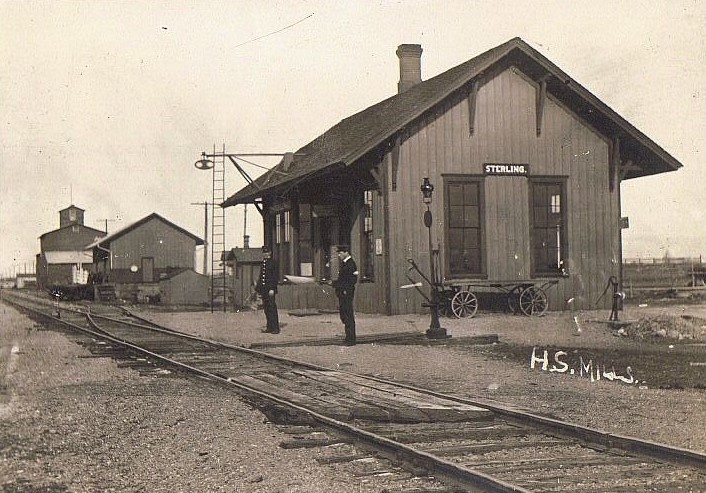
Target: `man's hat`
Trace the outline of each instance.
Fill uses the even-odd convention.
[[[348,252],[350,251],[348,246],[346,245],[338,245],[337,248],[337,252]]]

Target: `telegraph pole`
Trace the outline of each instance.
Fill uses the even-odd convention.
[[[192,203],[190,205],[204,205],[204,244],[203,267],[203,274],[206,275],[208,274],[208,247],[209,243],[208,238],[208,223],[209,205],[213,205],[213,203],[206,201],[202,202]]]

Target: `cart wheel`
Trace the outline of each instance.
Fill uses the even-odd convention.
[[[542,289],[534,286],[529,286],[520,293],[519,302],[519,307],[524,314],[528,316],[542,316],[546,311],[548,306],[548,302],[546,294]]]
[[[476,314],[478,307],[478,301],[476,296],[470,291],[461,290],[455,294],[451,301],[451,309],[454,315],[458,318],[463,318],[472,317]]]
[[[508,292],[507,297],[507,302],[510,313],[514,314],[518,314],[520,311],[520,294],[522,290],[522,286],[515,286]]]

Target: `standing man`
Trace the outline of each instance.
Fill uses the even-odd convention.
[[[263,302],[263,307],[267,323],[266,329],[262,331],[266,333],[278,334],[281,331],[278,318],[278,311],[275,297],[277,292],[278,278],[278,271],[276,263],[272,256],[271,250],[266,246],[262,246],[263,256],[263,261],[261,267],[256,290],[261,297]]]
[[[338,278],[334,284],[335,289],[339,302],[339,314],[345,328],[345,345],[355,345],[356,341],[355,322],[353,306],[355,287],[359,273],[355,262],[351,257],[348,246],[341,245],[337,247],[338,256],[340,261]]]

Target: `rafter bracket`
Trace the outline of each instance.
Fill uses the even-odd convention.
[[[477,98],[479,86],[479,80],[474,80],[471,85],[471,89],[468,96],[469,120],[469,135],[473,136],[475,128],[475,119],[477,102]]]
[[[380,164],[377,164],[370,169],[371,176],[372,176],[376,183],[378,192],[378,195],[382,194],[383,184],[383,174],[380,168]]]
[[[400,156],[401,138],[398,134],[392,144],[391,155],[391,165],[392,169],[391,178],[391,187],[392,191],[396,191],[397,187],[397,177],[399,165]]]
[[[536,133],[537,137],[541,136],[543,124],[544,111],[546,103],[547,89],[547,85],[546,76],[539,80],[539,85],[537,89],[536,106]]]

